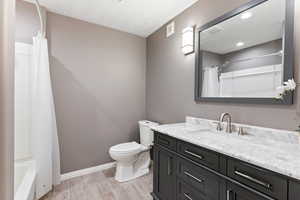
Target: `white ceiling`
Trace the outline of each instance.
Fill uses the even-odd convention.
[[[224,54],[242,49],[282,38],[283,32],[283,23],[285,19],[285,1],[281,0],[270,0],[262,4],[247,11],[252,13],[252,17],[247,19],[241,19],[241,14],[227,20],[202,32],[200,36],[200,45],[202,50],[204,50],[220,54]],[[238,42],[242,42],[246,45],[239,47],[235,46]]]
[[[71,17],[112,28],[137,35],[144,37],[148,36],[181,12],[199,0],[39,0],[41,5],[47,8],[47,10],[63,15]],[[26,0],[30,2],[34,0]]]

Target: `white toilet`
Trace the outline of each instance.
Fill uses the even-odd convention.
[[[140,133],[140,137],[141,145],[135,142],[125,143],[119,144],[111,147],[109,151],[110,156],[115,160],[117,165],[116,170],[115,179],[120,182],[123,182],[131,180],[149,173],[149,168],[151,160],[150,157],[150,149],[153,144],[153,132],[150,128],[159,124],[153,122],[147,121],[139,121]]]

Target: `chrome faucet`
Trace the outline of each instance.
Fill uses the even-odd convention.
[[[217,128],[218,131],[222,131],[222,121],[223,123],[226,117],[227,126],[226,127],[226,133],[232,133],[232,119],[230,114],[228,113],[222,113],[220,117],[219,122]]]

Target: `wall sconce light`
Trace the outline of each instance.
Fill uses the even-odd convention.
[[[194,27],[188,27],[184,29],[183,28],[182,35],[182,52],[185,54],[183,55],[187,55],[193,53],[194,53]]]

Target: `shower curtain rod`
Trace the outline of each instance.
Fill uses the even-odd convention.
[[[44,29],[44,24],[43,17],[41,11],[40,5],[38,0],[35,0],[35,3],[39,17],[40,21],[41,35],[44,36],[45,36]]]

